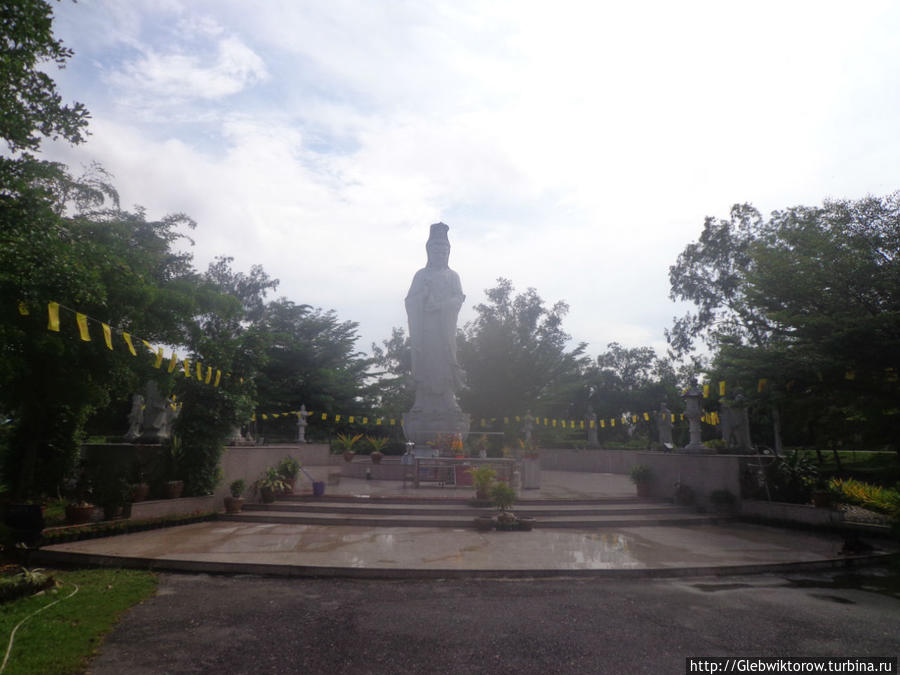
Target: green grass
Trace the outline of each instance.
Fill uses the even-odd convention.
[[[53,577],[60,583],[57,587],[38,595],[18,599],[0,606],[0,654],[5,653],[11,632],[20,621],[36,611],[61,598],[60,602],[26,621],[17,631],[4,675],[26,674],[61,675],[83,672],[102,639],[125,610],[154,594],[156,587],[156,577],[147,571],[129,570],[92,569],[72,571],[52,571]],[[73,597],[66,599],[77,585],[79,590]]]

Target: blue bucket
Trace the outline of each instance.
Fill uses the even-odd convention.
[[[313,491],[313,497],[322,497],[325,492],[325,482],[321,481],[313,481],[312,485]]]

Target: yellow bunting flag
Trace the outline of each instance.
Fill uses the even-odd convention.
[[[601,428],[605,428],[605,420],[600,420],[599,423]]]
[[[190,378],[191,376],[189,360],[186,357],[183,361],[183,366],[184,374],[186,378]]]
[[[509,419],[508,417],[504,417],[503,420],[504,420],[504,424],[509,424]]]
[[[152,344],[150,344],[147,340],[141,339],[142,344],[146,347],[146,349],[152,353],[156,351],[155,350]]]
[[[544,418],[543,421],[544,426],[548,426],[548,418]]]
[[[177,354],[173,351],[168,367],[168,373],[172,373],[176,367],[177,361]]]
[[[767,383],[767,379],[765,378],[760,378],[758,381],[757,392],[760,393],[766,388]]]
[[[589,424],[589,428],[593,429],[595,426],[595,422],[594,420],[590,420]]]
[[[349,415],[348,421],[350,424],[354,423],[355,418],[356,417],[351,415],[350,417]]]
[[[483,417],[480,421],[480,425],[481,427],[485,427],[486,425],[486,421]]]
[[[21,316],[27,316],[29,315],[29,311],[25,303],[23,302],[19,302],[18,305],[18,310]]]
[[[367,425],[368,423],[368,417],[363,417],[362,423],[363,425]]]
[[[708,384],[703,386],[703,398],[709,398],[710,392],[710,384],[709,386]]]
[[[256,422],[257,418],[255,414],[254,413],[251,417],[251,421],[254,422]]]
[[[518,416],[516,416],[515,419],[516,422],[520,422],[520,417]]]
[[[268,419],[267,414],[262,413],[264,414],[261,415],[263,421]]]
[[[156,356],[154,364],[154,368],[159,369],[161,366],[164,356],[163,348],[159,346]]]
[[[375,422],[377,426],[378,426],[382,425],[382,418],[376,418],[376,422]]]
[[[221,376],[222,375],[221,370],[217,369],[216,374],[216,376],[214,382],[214,387],[218,387],[220,382]]]
[[[636,415],[632,415],[632,423],[637,423],[638,419],[638,416]]]
[[[133,356],[137,355],[132,342],[131,337],[129,333],[123,332],[122,334],[123,338],[126,343],[130,352]]]
[[[101,325],[105,343],[109,350],[113,350],[111,331],[110,325],[101,322]]]
[[[87,323],[87,319],[86,315],[76,312],[76,320],[78,327],[80,335],[80,339],[83,341],[91,341],[88,329]]]
[[[202,373],[202,366],[200,362],[198,362],[200,361],[196,362],[196,379],[201,382],[203,378]]]
[[[855,380],[856,376],[855,371],[848,369],[845,374],[845,379],[848,380]]]
[[[726,388],[726,382],[724,381],[720,381],[719,384],[719,395],[721,396],[725,396]]]
[[[611,419],[610,421],[610,425],[611,427],[615,427],[615,419]]]
[[[681,413],[680,416],[680,421],[684,421],[685,417],[684,413]]]
[[[390,419],[390,425],[393,426],[395,425],[395,419],[391,418],[393,419]]]
[[[650,420],[649,415],[646,411],[645,413],[644,411],[643,416],[644,421],[648,421]]]
[[[325,421],[326,419],[327,421],[327,415],[326,413],[322,413],[321,416],[321,420]]]
[[[584,420],[581,420],[580,423],[580,428],[583,429],[585,428],[585,425]]]
[[[671,415],[671,422],[674,423],[675,423],[676,419],[676,415],[674,413],[672,414]]]
[[[334,417],[334,421],[339,423],[341,416],[340,414],[336,414]]]
[[[48,302],[48,330],[59,332],[59,304],[55,302]]]
[[[209,384],[212,378],[212,367],[208,367],[207,369],[207,373],[204,381],[205,381],[206,384]]]
[[[558,420],[554,419],[552,421],[552,427],[556,427],[557,425],[557,421]]]

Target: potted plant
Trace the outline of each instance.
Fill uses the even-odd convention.
[[[498,530],[504,530],[517,529],[517,518],[509,509],[515,503],[516,497],[515,491],[506,482],[500,481],[493,485],[490,491],[491,499],[498,512],[496,519],[496,526]]]
[[[284,494],[292,494],[301,466],[300,462],[291,456],[286,456],[277,464],[277,469],[283,480],[286,486]]]
[[[82,499],[65,506],[66,523],[72,525],[77,525],[87,523],[92,520],[95,508],[94,504]]]
[[[653,477],[652,470],[648,466],[641,464],[637,464],[632,466],[629,472],[629,476],[636,487],[638,497],[645,498],[649,496],[651,482]]]
[[[366,439],[372,449],[370,456],[373,464],[380,464],[383,457],[383,449],[387,444],[389,440],[387,437],[381,437],[367,436]]]
[[[168,473],[172,478],[166,481],[165,485],[166,495],[169,499],[175,499],[180,498],[184,488],[184,482],[179,478],[183,456],[183,450],[180,438],[173,435],[168,445],[166,456],[168,467]]]
[[[226,496],[224,501],[225,505],[226,513],[233,514],[240,513],[244,504],[244,500],[242,496],[245,489],[245,481],[242,479],[235,479],[229,486],[230,496]]]
[[[149,494],[150,485],[142,481],[136,483],[131,486],[131,502],[141,502],[146,500]]]
[[[102,480],[98,480],[94,488],[94,496],[96,500],[103,509],[104,520],[113,520],[122,517],[123,509],[131,494],[131,486],[124,477],[106,475]]]
[[[473,484],[476,490],[476,500],[482,502],[490,500],[490,489],[497,476],[496,471],[489,466],[482,466],[480,467],[469,469]]]
[[[690,506],[694,504],[694,490],[689,486],[680,482],[676,482],[674,486],[674,504],[681,506]]]
[[[256,487],[259,493],[262,503],[269,504],[275,501],[276,496],[284,491],[286,485],[281,475],[276,467],[269,467],[264,473],[256,482]]]
[[[337,434],[335,443],[337,444],[338,448],[342,450],[344,459],[347,462],[351,462],[355,453],[354,448],[355,444],[364,436],[360,433],[352,436],[349,434]]]

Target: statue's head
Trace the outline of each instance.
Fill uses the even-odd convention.
[[[426,244],[426,250],[428,259],[427,266],[432,268],[443,269],[448,267],[450,248],[450,244],[447,234],[449,227],[443,223],[436,223],[431,225],[429,238]]]

